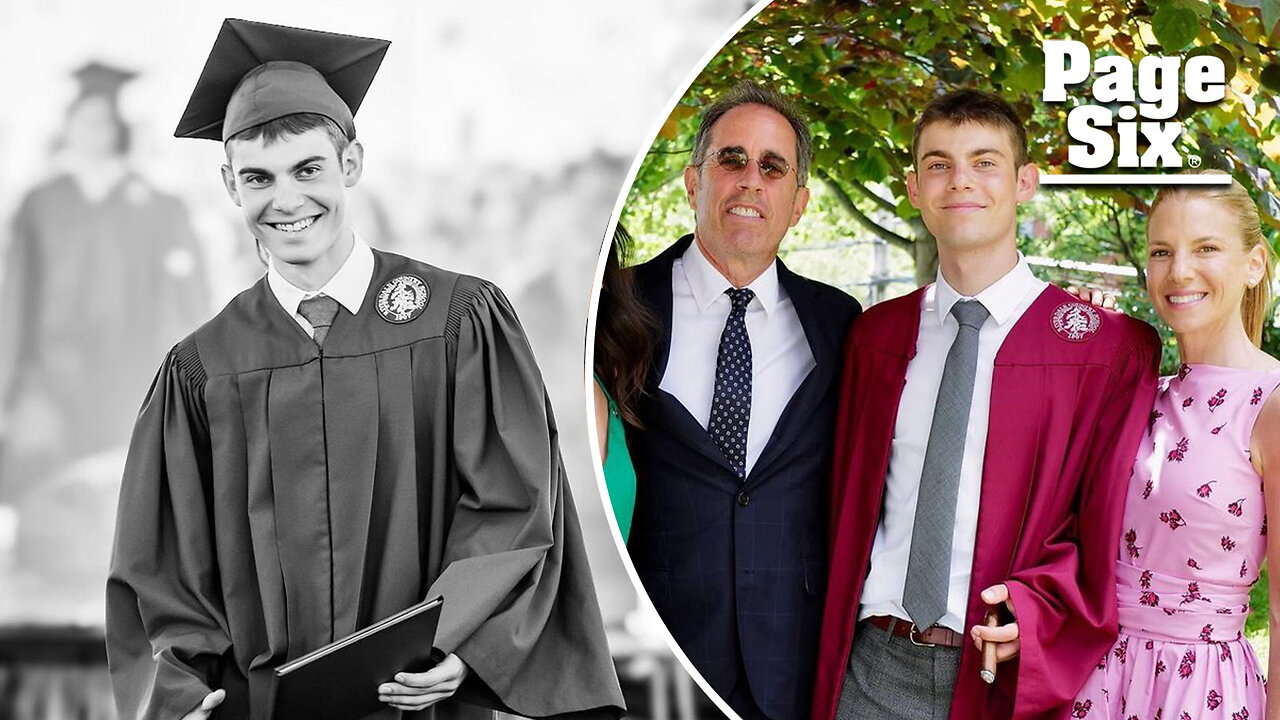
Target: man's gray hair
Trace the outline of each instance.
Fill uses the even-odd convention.
[[[799,186],[805,186],[812,153],[812,142],[807,121],[796,107],[774,90],[747,81],[743,81],[720,97],[703,111],[696,135],[691,164],[698,167],[704,162],[709,148],[711,129],[728,111],[743,105],[754,104],[764,106],[777,112],[787,120],[796,135],[797,177]]]

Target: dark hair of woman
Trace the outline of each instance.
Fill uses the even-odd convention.
[[[606,262],[598,307],[594,345],[594,370],[615,402],[623,420],[634,426],[641,426],[635,408],[643,391],[645,379],[652,365],[652,350],[654,335],[658,327],[656,318],[639,300],[634,286],[631,269],[622,267],[631,250],[632,239],[620,223],[615,231]]]

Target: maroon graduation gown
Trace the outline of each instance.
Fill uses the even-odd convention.
[[[1021,656],[1001,665],[994,687],[980,680],[981,656],[970,642],[964,645],[950,718],[1057,717],[1117,635],[1114,576],[1125,487],[1153,400],[1158,367],[1158,336],[1146,323],[1103,310],[1097,332],[1078,343],[1064,339],[1053,330],[1053,311],[1076,298],[1051,285],[1035,300],[1008,335],[996,357],[966,627],[982,622],[986,608],[978,594],[989,585],[1008,583],[1021,635]],[[914,356],[924,290],[870,308],[854,325],[847,342],[833,465],[831,562],[812,718],[833,719],[852,645],[860,597],[879,519],[895,423],[909,360]]]
[[[265,718],[273,668],[428,597],[443,594],[445,606],[434,646],[439,652],[456,652],[473,670],[464,690],[500,709],[533,717],[585,711],[614,718],[622,703],[558,446],[551,408],[527,342],[508,303],[492,285],[386,253],[375,253],[375,275],[357,316],[340,308],[321,351],[279,304],[263,279],[172,351],[158,375],[137,422],[125,473],[107,595],[107,644],[120,718],[179,718],[213,688],[229,692],[217,716]],[[407,272],[425,280],[431,295],[420,317],[401,324],[388,323],[374,308],[383,283]],[[450,716],[461,710],[451,701],[439,709]]]

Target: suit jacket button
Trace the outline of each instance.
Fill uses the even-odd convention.
[[[748,506],[750,502],[750,497],[748,493],[744,491],[740,491],[736,498],[738,506],[744,507]]]

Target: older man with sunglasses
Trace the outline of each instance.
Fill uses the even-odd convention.
[[[839,290],[791,273],[776,256],[784,235],[800,220],[809,199],[810,132],[801,116],[774,91],[744,83],[704,110],[685,180],[689,202],[695,213],[695,230],[635,271],[642,298],[660,320],[654,362],[639,411],[641,426],[629,428],[628,443],[637,474],[637,500],[628,549],[647,592],[678,643],[708,682],[742,718],[800,718],[808,716],[825,581],[828,480],[839,354],[847,328],[860,310],[858,302]]]

